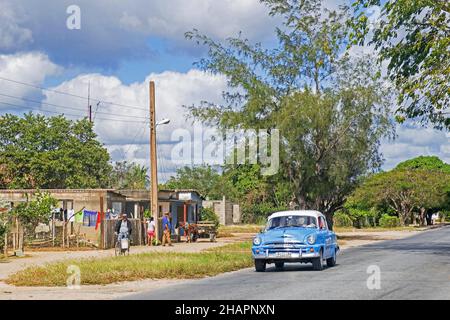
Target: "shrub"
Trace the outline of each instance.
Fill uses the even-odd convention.
[[[242,208],[242,219],[244,223],[255,224],[265,224],[268,216],[275,212],[280,211],[289,210],[285,207],[276,207],[269,203],[257,203],[259,204],[245,205]]]
[[[8,231],[8,226],[0,221],[0,250],[3,250],[4,248],[5,242],[4,244],[5,235]]]
[[[439,215],[442,220],[445,220],[442,222],[450,222],[450,210],[445,210],[443,211],[442,211],[440,215]]]
[[[216,214],[212,208],[202,208],[200,215],[200,220],[203,221],[213,221],[217,228],[219,225],[219,218]]]
[[[387,228],[391,228],[400,226],[400,220],[398,217],[387,215],[389,214],[383,214],[380,219],[379,222],[380,227]]]
[[[334,224],[334,226],[339,227],[352,227],[353,225],[353,221],[351,217],[343,212],[338,211],[338,212],[335,213],[333,218]]]
[[[371,210],[362,209],[355,207],[349,207],[348,209],[347,207],[349,217],[351,218],[355,227],[358,228],[375,227],[378,213],[376,209],[374,208],[369,209]]]

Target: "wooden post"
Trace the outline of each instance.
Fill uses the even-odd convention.
[[[63,209],[62,218],[62,233],[61,238],[62,236],[62,246],[64,249],[65,245],[65,216],[64,211]]]
[[[4,242],[5,240],[4,245],[4,257],[7,258],[8,254],[8,248],[7,250],[8,244],[8,234],[7,232],[5,233]]]
[[[150,152],[151,179],[151,189],[150,206],[152,214],[154,218],[155,224],[155,231],[156,237],[159,242],[159,223],[158,192],[157,167],[156,131],[155,114],[155,84],[152,80],[149,85],[150,93]]]
[[[53,210],[52,215],[52,245],[54,248],[55,244],[55,213]]]

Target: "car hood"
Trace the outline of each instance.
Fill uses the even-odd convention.
[[[293,227],[284,228],[276,229],[269,230],[261,234],[261,236],[263,243],[270,242],[289,242],[291,241],[298,242],[296,241],[303,242],[308,235],[316,233],[316,229],[307,228]]]

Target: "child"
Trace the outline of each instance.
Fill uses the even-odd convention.
[[[152,217],[148,220],[147,227],[148,245],[151,246],[152,246],[153,239],[155,238],[155,225],[154,218]]]

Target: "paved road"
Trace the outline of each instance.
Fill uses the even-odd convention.
[[[288,264],[283,271],[276,271],[272,264],[265,273],[256,273],[252,268],[205,279],[188,281],[164,288],[126,297],[128,299],[198,299],[202,300],[213,299],[223,300],[234,299],[405,299],[450,299],[450,226],[428,231],[400,240],[385,241],[345,250],[338,257],[338,265],[319,272],[313,270],[309,264]],[[369,290],[367,286],[368,275],[367,270],[372,264],[380,267],[380,289]]]

